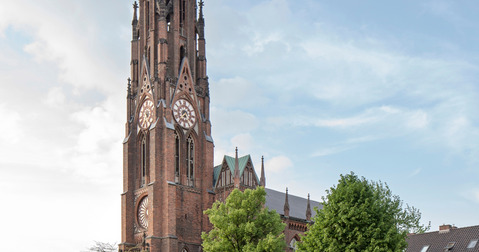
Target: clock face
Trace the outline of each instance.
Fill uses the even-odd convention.
[[[196,116],[195,111],[192,104],[187,101],[187,100],[183,99],[179,99],[174,103],[173,108],[173,114],[175,119],[178,123],[178,124],[184,128],[190,128],[195,124],[196,120]]]
[[[147,229],[148,227],[148,197],[146,196],[142,198],[138,206],[137,214],[138,222],[139,226],[144,229]]]
[[[150,126],[154,119],[154,103],[149,99],[147,99],[142,105],[140,109],[139,116],[139,124],[142,129],[146,129]]]

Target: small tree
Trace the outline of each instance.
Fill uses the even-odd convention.
[[[370,182],[351,173],[341,177],[337,186],[332,188],[328,191],[321,210],[316,209],[317,215],[313,218],[314,223],[305,234],[298,245],[300,251],[398,251],[402,251],[407,247],[406,238],[408,231],[423,232],[430,228],[420,225],[421,214],[416,208],[407,206],[403,209],[403,204],[399,197],[393,194],[386,184],[379,182]]]
[[[94,241],[95,243],[96,244],[92,246],[86,251],[93,252],[110,252],[117,251],[117,248],[116,243],[114,244],[109,243],[105,242]]]
[[[266,193],[263,187],[259,187],[254,190],[246,189],[243,193],[236,188],[228,197],[225,203],[216,201],[211,208],[205,211],[213,225],[213,229],[208,233],[203,232],[202,237],[203,241],[202,245],[205,252],[242,251],[284,251],[285,245],[283,232],[285,225],[281,220],[280,216],[274,211],[264,207]]]

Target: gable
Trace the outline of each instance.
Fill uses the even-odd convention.
[[[214,167],[213,176],[213,186],[215,186],[218,180],[221,173],[223,167],[225,166],[230,169],[232,175],[234,175],[235,165],[235,159],[236,158],[225,155],[222,164]],[[238,158],[238,164],[240,173],[240,177],[242,176],[247,166],[249,162],[253,171],[254,177],[254,178],[259,186],[260,182],[255,169],[254,168],[250,155],[246,155]]]

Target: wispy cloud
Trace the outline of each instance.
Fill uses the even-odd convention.
[[[414,177],[419,174],[422,170],[422,168],[418,168],[416,169],[412,172],[410,173],[409,177]]]

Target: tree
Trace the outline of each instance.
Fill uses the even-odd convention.
[[[427,231],[430,227],[425,227],[420,224],[421,213],[416,208],[407,206],[403,209],[403,204],[399,197],[393,194],[387,185],[380,182],[369,182],[364,177],[360,178],[353,173],[341,177],[337,186],[327,190],[327,195],[323,200],[323,210],[315,209],[317,213],[313,219],[314,223],[309,228],[298,245],[300,251],[402,251],[407,247],[406,236],[409,231],[422,232]]]
[[[228,251],[284,251],[285,244],[283,231],[285,226],[280,217],[275,210],[270,210],[264,207],[266,193],[263,187],[259,187],[254,190],[246,189],[243,193],[237,189],[233,190],[224,203],[219,201],[215,202],[211,208],[205,211],[213,225],[213,229],[207,233],[203,232],[202,237],[203,241],[202,245],[205,252]]]
[[[111,252],[116,251],[118,250],[116,244],[117,243],[113,244],[105,242],[94,241],[95,243],[95,245],[94,245],[89,248],[88,249],[89,252]]]

